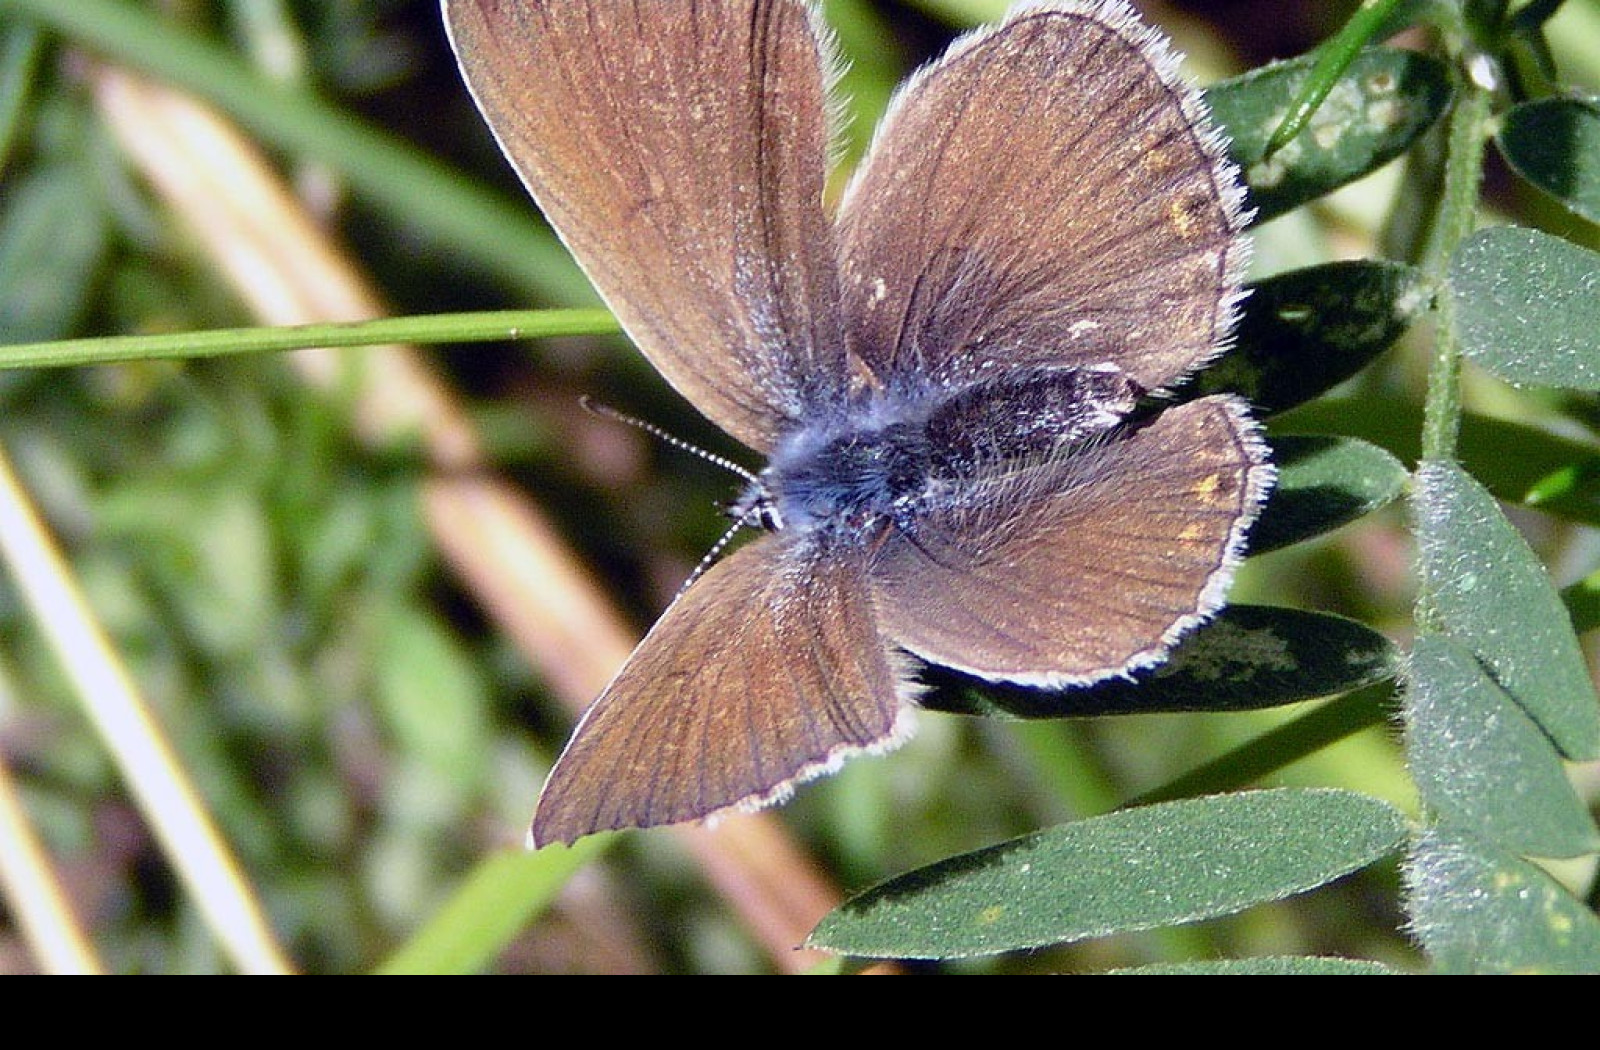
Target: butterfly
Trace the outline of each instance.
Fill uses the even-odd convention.
[[[965,35],[900,88],[833,214],[824,203],[836,61],[818,12],[799,0],[444,0],[445,22],[465,80],[492,132],[544,214],[645,356],[701,413],[768,461],[734,511],[768,530],[715,563],[673,602],[582,719],[551,773],[535,811],[531,843],[569,842],[595,831],[676,823],[774,803],[855,753],[889,750],[910,732],[917,658],[992,680],[1056,687],[1091,683],[1158,664],[1181,636],[1219,610],[1249,529],[1270,489],[1274,471],[1246,403],[1224,394],[1171,405],[1159,396],[1223,349],[1237,317],[1247,250],[1242,186],[1198,94],[1180,80],[1169,45],[1120,0],[1061,0],[1018,7],[999,24]]]

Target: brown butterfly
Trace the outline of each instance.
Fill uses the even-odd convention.
[[[1052,686],[1093,682],[1159,663],[1180,636],[1216,612],[1274,473],[1244,403],[1221,395],[1153,411],[1151,398],[1219,353],[1235,322],[1246,253],[1240,182],[1197,93],[1180,82],[1168,44],[1119,0],[1073,0],[1022,7],[997,26],[966,35],[902,87],[833,218],[823,204],[834,58],[817,12],[798,0],[444,0],[445,19],[466,81],[499,142],[544,213],[647,358],[692,404],[770,463],[736,506],[739,517],[772,530],[713,565],[672,604],[582,720],[544,789],[529,837],[538,845],[609,829],[673,823],[776,802],[855,752],[887,750],[908,733],[911,655],[991,679]]]

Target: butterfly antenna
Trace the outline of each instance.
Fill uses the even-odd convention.
[[[584,408],[595,414],[639,429],[675,448],[687,452],[737,475],[756,486],[761,482],[757,475],[740,464],[695,445],[664,430],[658,426],[642,419],[627,414],[582,395],[579,400]]]
[[[666,431],[654,424],[583,396],[579,399],[585,409],[603,417],[635,427],[678,449],[688,452],[743,478],[761,495],[747,503],[741,500],[728,509],[733,513],[733,523],[718,539],[679,588],[674,600],[679,597],[717,561],[739,531],[753,524],[759,524],[773,515],[770,500],[765,497],[765,487],[760,477],[738,463],[699,447]]]
[[[759,518],[761,512],[756,508],[752,508],[739,515],[707,552],[677,591],[674,600],[678,598],[716,562],[737,533],[742,529],[750,525],[753,519]]]

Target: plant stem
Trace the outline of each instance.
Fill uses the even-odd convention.
[[[1455,305],[1445,282],[1450,261],[1461,242],[1471,233],[1475,223],[1495,73],[1487,55],[1473,48],[1462,25],[1446,36],[1455,42],[1454,55],[1459,73],[1458,95],[1450,113],[1440,201],[1422,262],[1429,286],[1435,289],[1435,343],[1425,400],[1421,442],[1422,461],[1455,461],[1462,416],[1461,381],[1461,346],[1456,332]],[[1414,619],[1420,632],[1436,631],[1439,627],[1429,587],[1425,580],[1418,592]]]
[[[1459,94],[1450,114],[1443,186],[1439,211],[1422,265],[1432,287],[1441,290],[1436,306],[1435,350],[1425,399],[1422,450],[1424,460],[1451,460],[1455,454],[1462,410],[1460,391],[1461,352],[1454,325],[1454,305],[1448,292],[1443,291],[1446,272],[1455,250],[1474,228],[1492,98],[1488,59],[1480,53],[1468,52],[1459,57],[1464,69]]]
[[[1394,684],[1382,681],[1340,696],[1173,780],[1124,803],[1127,807],[1239,789],[1308,755],[1373,726],[1383,724],[1388,714]]]
[[[436,344],[514,340],[559,336],[613,334],[621,329],[609,312],[600,308],[567,310],[494,311],[415,316],[367,321],[80,339],[0,346],[0,368],[81,366],[140,360],[189,359],[302,349],[378,345],[397,343]]]

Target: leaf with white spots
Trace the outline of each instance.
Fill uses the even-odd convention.
[[[1173,395],[1180,400],[1217,393],[1242,394],[1262,415],[1271,416],[1317,397],[1354,375],[1391,346],[1425,311],[1429,302],[1420,273],[1412,266],[1383,260],[1344,260],[1280,273],[1251,284],[1233,345],[1180,387]]]
[[[1270,138],[1300,96],[1316,62],[1313,55],[1276,63],[1212,86],[1205,93],[1214,115],[1232,137],[1230,152],[1245,174],[1258,223],[1263,222],[1361,177],[1403,153],[1443,112],[1451,97],[1450,74],[1441,62],[1418,53],[1399,49],[1371,48],[1360,51],[1299,134],[1270,157],[1263,157]]]
[[[1494,974],[1527,973],[1590,974],[1600,972],[1600,920],[1544,871],[1527,862],[1487,846],[1463,834],[1434,829],[1418,841],[1405,866],[1413,933],[1432,959],[1433,968],[1441,973]]]
[[[1506,518],[1493,496],[1457,465],[1430,460],[1418,469],[1414,502],[1423,586],[1433,615],[1446,634],[1467,648],[1567,757],[1579,760],[1600,757],[1600,707],[1566,610],[1555,587],[1527,543]]]
[[[1232,914],[1252,905],[1305,892],[1373,862],[1394,850],[1406,834],[1402,815],[1382,801],[1346,791],[1277,789],[1212,796],[1130,809],[1061,826],[908,873],[861,894],[827,916],[808,939],[811,946],[858,956],[910,958],[954,958],[1026,949]]]
[[[1466,356],[1513,384],[1600,391],[1600,254],[1539,231],[1514,227],[1498,227],[1478,231],[1463,243],[1452,260],[1447,283],[1456,308],[1456,331]]]
[[[1416,640],[1405,688],[1407,764],[1423,801],[1440,821],[1471,829],[1476,836],[1519,855],[1552,858],[1576,857],[1600,849],[1600,831],[1576,793],[1549,738],[1495,682],[1466,648],[1441,635],[1424,635]]]

